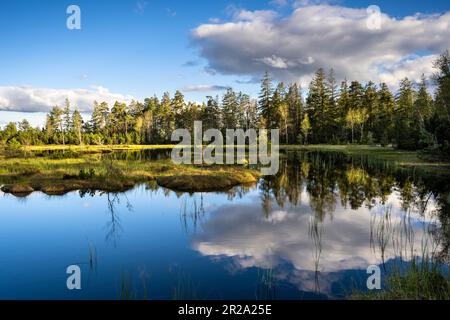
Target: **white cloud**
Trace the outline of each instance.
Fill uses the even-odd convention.
[[[274,207],[267,219],[260,204],[240,204],[220,206],[211,211],[208,219],[203,221],[201,231],[193,237],[193,248],[203,255],[216,258],[231,259],[235,268],[242,269],[255,267],[275,269],[279,278],[279,269],[287,263],[292,268],[286,271],[285,277],[301,289],[314,290],[314,274],[316,263],[317,244],[312,236],[311,229],[314,213],[309,205],[312,201],[304,188],[300,198],[305,202],[301,206],[286,208]],[[406,223],[400,193],[395,192],[387,198],[384,205],[379,200],[376,207],[371,210],[364,206],[353,212],[337,203],[332,215],[326,217],[318,226],[318,230],[323,230],[320,237],[321,251],[319,266],[322,292],[328,292],[336,274],[348,270],[365,270],[370,265],[379,265],[383,262],[381,249],[378,245],[377,230],[386,224],[386,208],[393,208],[389,217],[390,228],[385,233],[389,240],[383,252],[385,261],[396,258],[401,253],[405,260],[410,260],[412,251],[416,255],[421,255],[422,250],[431,251],[432,237],[427,231],[426,227],[438,222],[433,218],[434,202],[430,204],[424,216],[412,211]],[[406,227],[410,227],[415,236],[407,240],[404,235]],[[402,248],[398,247],[398,240],[402,240]],[[374,237],[374,243],[371,242],[371,233]],[[430,247],[424,248],[425,242]]]
[[[367,23],[368,15],[367,10],[328,5],[311,5],[311,1],[297,1],[296,5],[302,5],[285,17],[281,17],[273,10],[258,11],[236,10],[229,21],[218,24],[202,24],[192,31],[193,42],[199,47],[201,56],[208,60],[208,68],[223,74],[242,75],[260,78],[266,69],[279,80],[288,81],[307,81],[319,67],[334,68],[338,78],[356,79],[362,81],[385,81],[392,86],[396,86],[402,77],[407,76],[414,80],[419,80],[423,72],[429,75],[432,71],[432,62],[438,54],[450,46],[450,12],[440,15],[417,15],[397,19],[381,13],[381,30],[369,30]]]
[[[42,88],[37,88],[26,86],[0,86],[0,111],[7,111],[36,112],[47,112],[56,105],[62,106],[67,97],[71,102],[72,106],[76,107],[82,112],[87,112],[92,110],[93,101],[106,102],[111,105],[118,101],[129,102],[134,98],[131,96],[111,92],[106,88],[100,86],[92,87],[89,89],[64,89]]]
[[[283,58],[272,55],[271,57],[257,58],[256,61],[260,61],[267,65],[271,67],[280,69],[284,69],[288,68],[288,63]]]

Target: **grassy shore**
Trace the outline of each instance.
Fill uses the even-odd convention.
[[[120,160],[106,159],[101,156],[102,150],[110,150],[111,147],[87,147],[83,151],[89,149],[87,153],[83,152],[72,157],[60,159],[54,159],[50,157],[22,156],[11,156],[0,152],[0,184],[2,191],[24,197],[34,191],[41,191],[47,194],[54,195],[64,194],[70,191],[84,189],[108,191],[125,191],[140,183],[155,182],[162,186],[175,190],[195,192],[228,190],[235,185],[255,183],[259,177],[259,171],[251,170],[242,166],[210,166],[176,165],[166,160],[149,161],[145,160]],[[27,148],[27,151],[37,151],[60,150],[59,146],[50,146],[49,148],[40,147]],[[122,146],[116,150],[141,150],[149,147],[131,146]],[[65,150],[79,151],[78,148],[67,146]],[[163,148],[159,146],[150,146],[154,148]]]
[[[151,150],[172,149],[176,147],[182,147],[178,145],[43,145],[41,146],[26,146],[22,147],[23,151],[35,152],[44,151],[67,151],[67,150],[76,152],[101,153],[105,151],[132,151],[147,150]]]
[[[364,145],[305,145],[307,146],[299,145],[282,145],[279,150],[297,150],[312,151],[335,152],[341,152],[353,156],[366,156],[375,158],[379,160],[393,162],[399,166],[404,167],[415,167],[435,172],[446,172],[450,171],[450,162],[439,161],[423,156],[416,152],[400,150],[389,147],[383,147]]]
[[[151,161],[143,160],[106,160],[101,154],[117,151],[131,151],[173,149],[175,145],[119,145],[97,146],[72,146],[51,145],[23,147],[15,156],[11,155],[11,151],[0,150],[0,185],[3,191],[19,195],[26,195],[34,191],[40,191],[50,194],[63,194],[72,190],[85,189],[92,189],[106,191],[122,191],[131,188],[137,184],[151,181],[173,190],[194,192],[201,191],[215,191],[226,190],[236,185],[254,183],[259,177],[259,172],[242,166],[208,166],[176,165],[166,160]],[[351,156],[368,156],[377,158],[381,160],[392,161],[401,166],[419,167],[435,172],[450,172],[450,164],[430,161],[419,157],[417,153],[396,150],[391,148],[386,148],[367,146],[349,146],[317,145],[301,146],[294,145],[290,146],[280,146],[281,150],[294,150],[337,152],[347,153]],[[51,157],[51,151],[64,151],[65,156],[61,159]],[[35,154],[49,152],[47,155],[35,156]]]

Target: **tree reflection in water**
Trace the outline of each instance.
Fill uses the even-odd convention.
[[[352,234],[352,214],[357,227],[353,231],[361,232],[367,229],[367,249],[377,256],[384,267],[393,260],[407,261],[419,256],[427,256],[443,261],[448,259],[450,232],[449,175],[437,174],[423,170],[411,170],[398,167],[394,164],[365,156],[351,157],[341,153],[303,152],[286,152],[281,159],[279,175],[262,178],[258,185],[260,208],[265,224],[252,215],[250,207],[232,205],[214,209],[210,218],[203,223],[208,232],[195,237],[194,248],[205,255],[234,257],[242,261],[242,267],[256,266],[266,270],[272,270],[273,278],[278,278],[276,264],[285,259],[294,265],[293,273],[302,278],[301,282],[313,282],[311,289],[316,292],[330,290],[330,283],[324,282],[323,277],[336,278],[335,271],[362,267],[367,263],[376,261],[365,253],[359,256],[357,250],[363,250],[364,242],[354,244],[348,241],[363,236]],[[299,223],[308,224],[309,246],[312,250],[311,269],[314,279],[304,272],[309,268],[303,252],[298,251],[298,258],[293,250],[304,250],[303,238],[292,236],[290,228]],[[362,211],[370,212],[365,226]],[[234,188],[227,196],[232,199],[237,196]],[[239,196],[253,190],[239,189]],[[348,229],[349,235],[343,229],[341,235],[334,227]],[[338,225],[332,223],[339,210]],[[324,262],[323,257],[325,246],[329,250]],[[358,246],[352,255],[352,245]],[[284,224],[282,229],[273,223]],[[291,281],[296,281],[294,275],[290,275]],[[345,260],[340,260],[339,255],[344,255]],[[310,215],[308,219],[303,219],[303,215]],[[262,239],[268,239],[265,247]],[[332,238],[336,243],[330,243]]]

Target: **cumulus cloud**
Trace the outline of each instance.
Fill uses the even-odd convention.
[[[36,112],[47,112],[57,105],[62,106],[66,98],[70,100],[72,105],[77,107],[82,112],[88,112],[92,110],[93,101],[106,102],[112,105],[116,101],[129,102],[134,98],[131,96],[111,92],[106,88],[99,86],[88,89],[64,89],[42,88],[37,88],[25,86],[0,86],[0,111],[7,111]]]
[[[243,269],[255,267],[276,270],[276,276],[284,277],[290,282],[295,284],[302,290],[313,290],[316,265],[317,243],[311,233],[311,227],[314,222],[314,213],[309,205],[312,201],[304,188],[301,197],[304,201],[301,206],[285,208],[274,207],[267,219],[260,204],[256,202],[247,204],[222,205],[211,211],[209,218],[202,223],[202,231],[193,236],[193,248],[203,255],[221,259],[231,259],[234,268]],[[373,247],[371,241],[372,228],[377,229],[386,219],[384,215],[388,207],[392,208],[390,219],[390,235],[393,239],[407,241],[401,236],[404,231],[404,213],[399,192],[389,196],[384,205],[380,204],[371,210],[364,206],[350,213],[349,209],[337,204],[332,216],[327,216],[319,226],[321,251],[318,268],[320,272],[321,288],[325,291],[330,291],[332,282],[336,280],[336,274],[349,270],[365,270],[370,265],[378,265],[382,263],[382,252],[378,246]],[[410,248],[414,249],[415,254],[420,255],[424,243],[432,241],[424,226],[436,223],[432,216],[435,206],[433,202],[428,209],[424,217],[412,212],[410,223],[414,236],[409,243],[404,242],[401,251],[405,260],[410,256]],[[400,255],[399,248],[389,242],[383,251],[385,262]],[[291,266],[291,270],[283,270],[284,276],[279,273],[280,266],[287,265]]]
[[[374,30],[368,27],[368,13],[366,9],[359,9],[323,4],[316,5],[309,1],[297,1],[293,4],[300,7],[294,9],[288,16],[281,16],[274,10],[252,11],[240,9],[235,11],[229,21],[217,24],[203,24],[192,30],[192,41],[198,46],[200,55],[208,61],[208,68],[222,74],[259,77],[267,70],[279,80],[308,82],[319,67],[334,68],[337,77],[367,81],[384,81],[394,87],[402,77],[407,76],[414,80],[419,80],[422,73],[429,75],[432,71],[432,62],[439,53],[450,47],[450,12],[439,15],[416,15],[397,19],[382,13],[380,17],[381,29]]]
[[[220,91],[225,90],[228,88],[226,86],[212,85],[191,85],[183,88],[182,91],[187,92],[201,92]]]

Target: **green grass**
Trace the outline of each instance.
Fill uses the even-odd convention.
[[[136,150],[150,150],[167,149],[171,149],[175,147],[181,147],[177,145],[63,145],[43,145],[41,146],[25,146],[21,148],[25,151],[46,151],[69,150],[79,152],[100,152],[105,151]]]
[[[402,166],[419,166],[446,167],[450,168],[450,163],[446,162],[438,162],[429,160],[419,156],[418,152],[398,150],[390,147],[383,147],[364,145],[281,145],[280,150],[297,150],[341,152],[354,156],[363,155],[376,157],[382,160],[393,161]],[[73,145],[45,145],[41,146],[31,146],[23,147],[22,150],[30,152],[68,150],[75,152],[85,153],[102,153],[106,151],[127,151],[152,150],[171,149],[175,147],[182,148],[182,146],[176,145],[94,145],[96,146],[89,145],[85,146]]]
[[[242,166],[211,166],[175,165],[169,160],[148,161],[132,160],[119,160],[103,159],[100,154],[87,153],[72,158],[62,159],[54,159],[47,157],[11,157],[0,154],[0,185],[3,191],[19,195],[26,195],[34,191],[42,191],[47,194],[57,195],[80,189],[90,189],[106,191],[125,191],[140,183],[155,181],[159,178],[167,177],[175,181],[166,185],[178,190],[177,185],[189,185],[191,189],[185,191],[222,190],[230,188],[235,185],[257,181],[260,173]],[[196,185],[196,180],[202,182]]]
[[[341,152],[353,156],[369,156],[376,159],[386,161],[393,162],[399,166],[408,167],[419,167],[434,171],[446,171],[450,170],[450,162],[435,161],[421,157],[417,152],[400,150],[389,147],[383,147],[364,145],[308,145],[304,146],[298,145],[285,145],[280,146],[280,150],[299,150],[312,151],[335,152]]]
[[[203,192],[225,190],[237,185],[254,183],[258,175],[256,172],[250,171],[235,170],[231,168],[213,175],[200,175],[192,174],[190,175],[182,174],[167,176],[162,176],[157,179],[158,184],[173,190],[180,191],[190,191],[195,190],[198,192]]]
[[[99,146],[48,145],[26,147],[11,156],[11,151],[0,150],[0,182],[3,191],[25,196],[33,191],[42,191],[48,194],[63,194],[70,191],[82,189],[92,189],[106,191],[122,191],[130,189],[137,184],[157,180],[159,184],[178,191],[216,191],[228,189],[236,185],[256,182],[260,174],[243,166],[210,166],[176,165],[167,160],[155,161],[123,160],[102,160],[101,153],[117,151],[129,151],[171,149],[175,145],[125,145]],[[280,150],[302,150],[309,151],[342,152],[352,156],[366,156],[379,160],[391,162],[401,166],[410,167],[418,167],[435,172],[450,172],[450,163],[434,162],[420,158],[417,153],[397,150],[390,148],[356,145],[310,145],[306,146],[290,145],[280,146]],[[32,154],[47,151],[65,151],[61,154],[37,157]]]
[[[376,290],[363,293],[357,291],[351,295],[350,299],[363,300],[450,300],[450,277],[448,272],[443,272],[440,264],[433,261],[426,260],[424,261],[413,261],[411,266],[402,272],[397,268],[392,271],[387,277],[385,289],[381,290]]]

